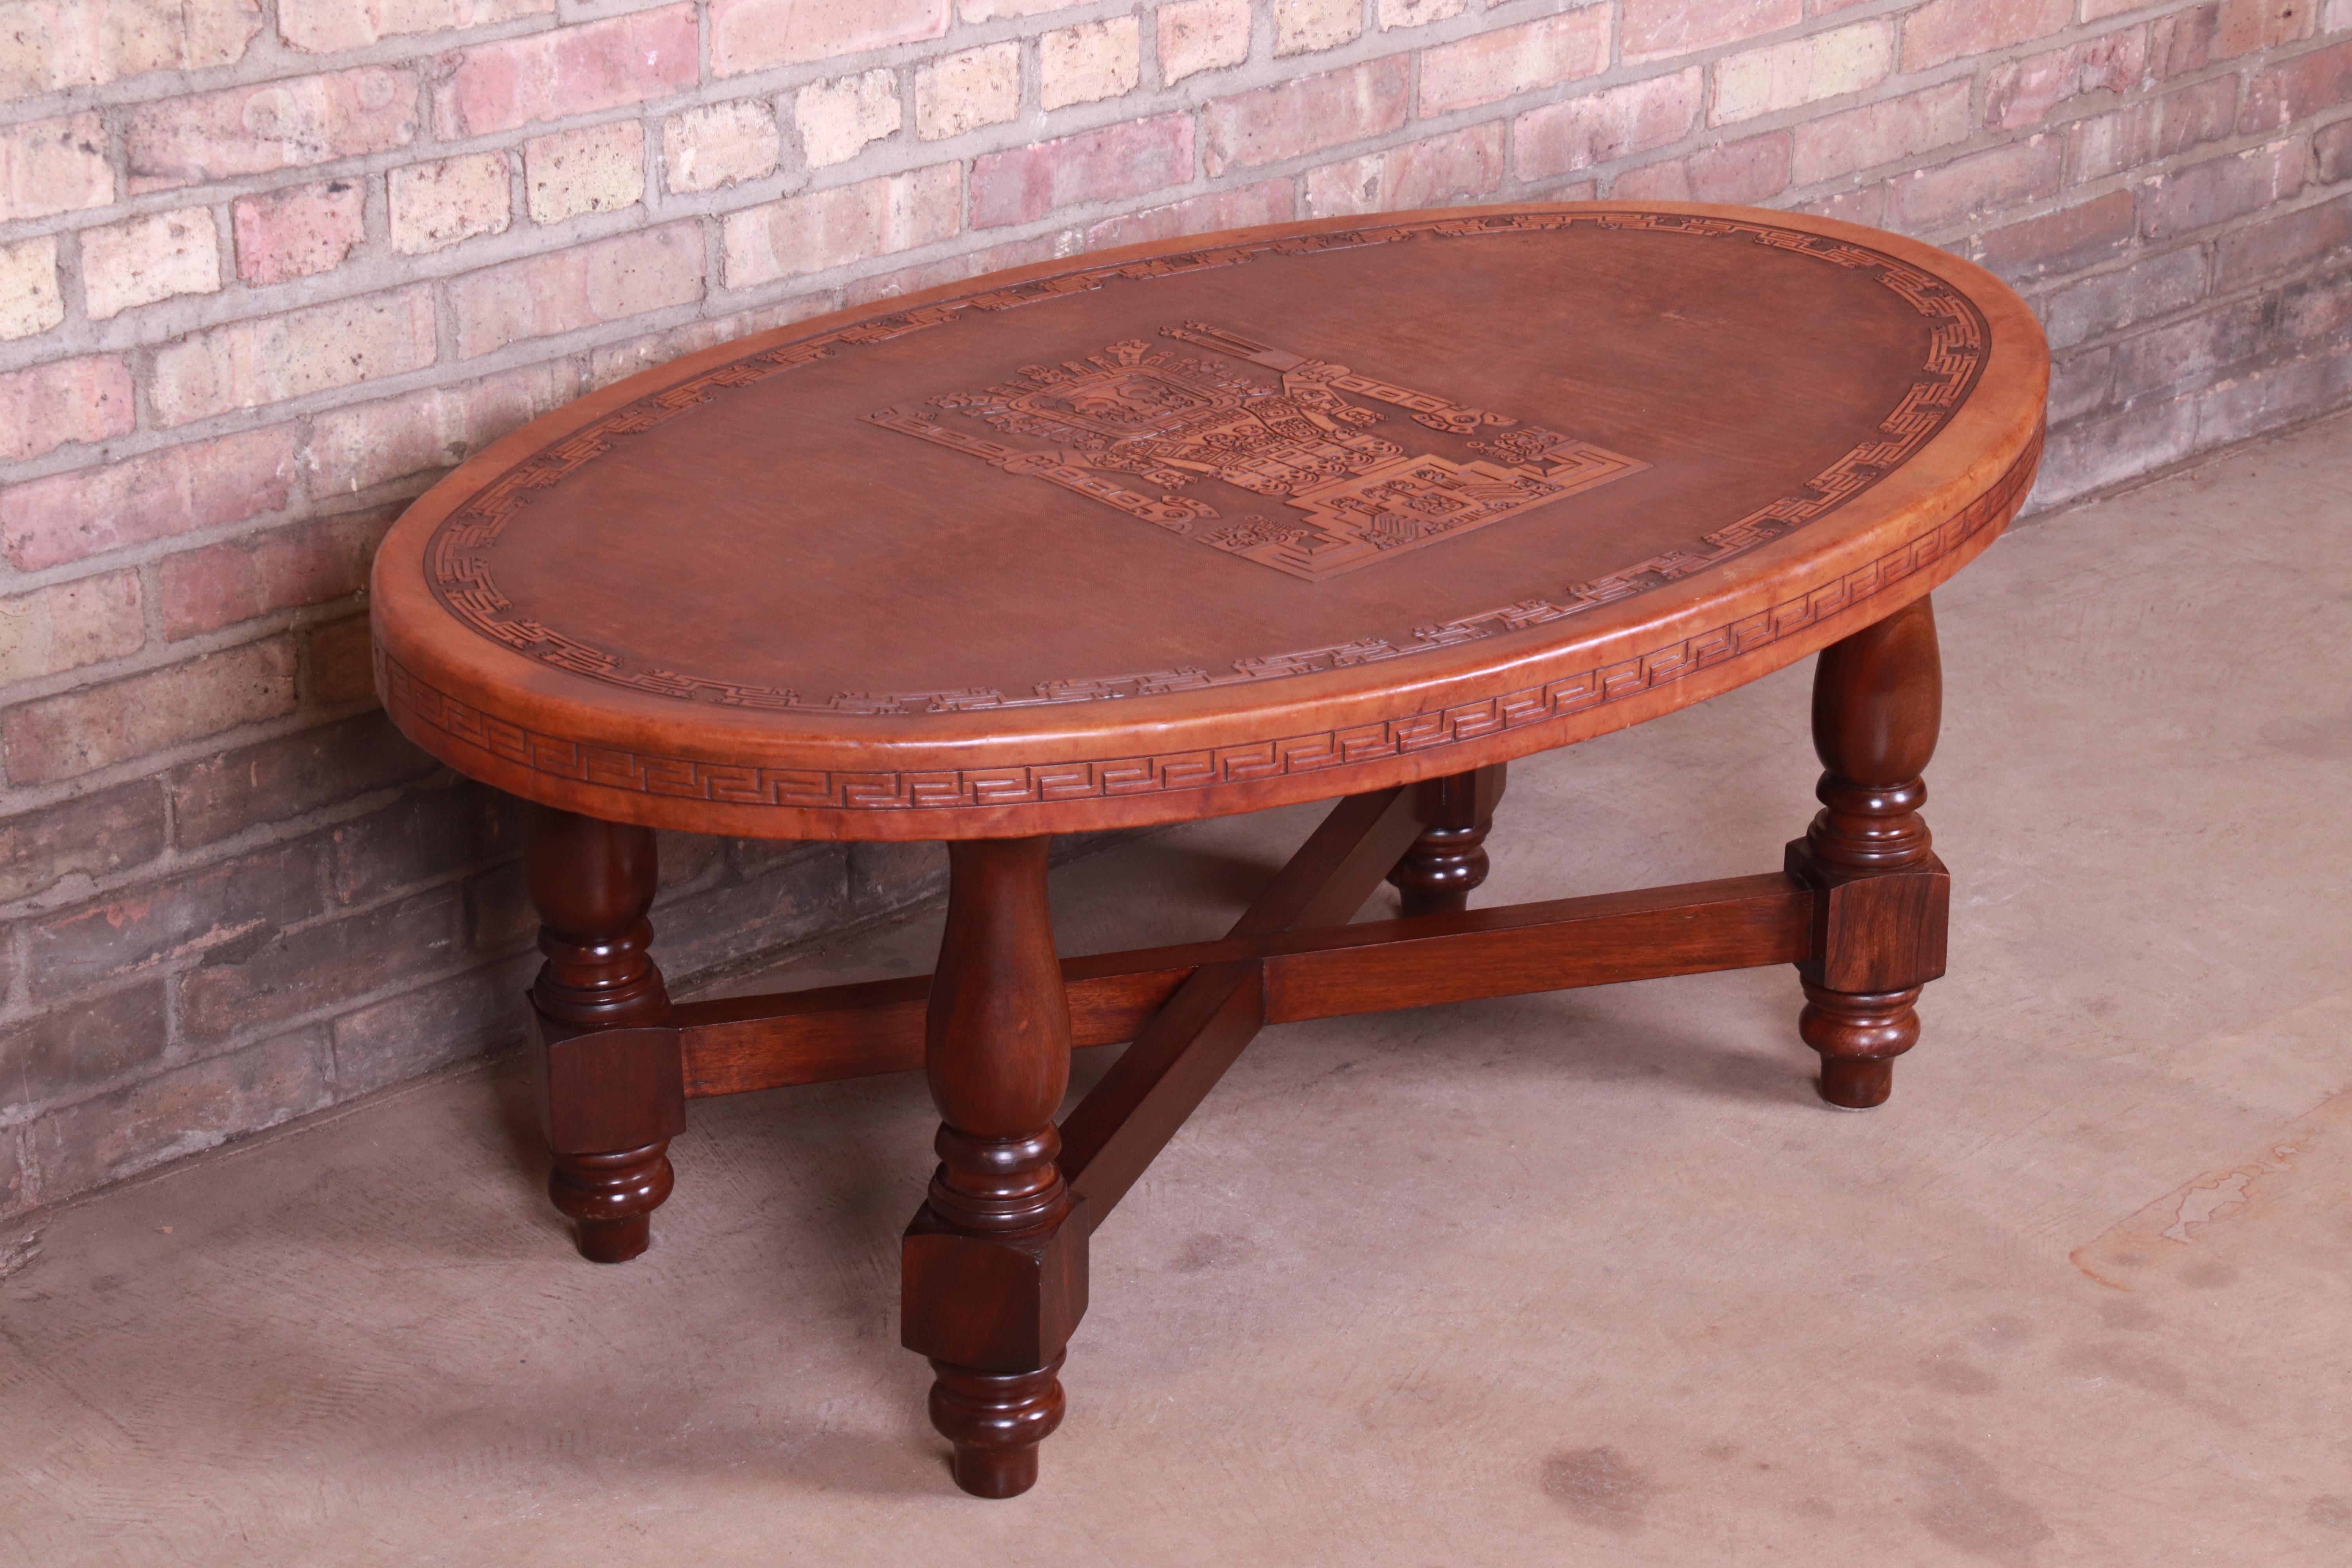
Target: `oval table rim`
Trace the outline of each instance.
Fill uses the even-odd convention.
[[[942,839],[1155,825],[1358,793],[1553,749],[1654,717],[1782,668],[1928,592],[1993,541],[2023,500],[2039,455],[2049,356],[2038,321],[2008,286],[1972,262],[1904,237],[1814,215],[1691,202],[1580,202],[1421,209],[1216,231],[1032,264],[820,315],[699,350],[631,375],[539,417],[474,455],[410,505],[380,548],[371,579],[373,657],[379,695],[403,733],[461,773],[543,804],[642,826],[785,839]],[[1568,617],[1440,649],[1244,686],[1063,705],[888,715],[745,713],[596,688],[458,628],[425,588],[421,553],[440,521],[507,468],[615,409],[722,364],[841,327],[1077,270],[1285,237],[1464,218],[1603,212],[1655,213],[1745,220],[1856,242],[1930,271],[1969,296],[1988,318],[1989,354],[1969,399],[1906,464],[1822,521],[1676,584]],[[1846,603],[1833,603],[1712,665],[1551,720],[1463,734],[1391,754],[1189,784],[1168,763],[1402,722],[1646,659],[1785,605],[1801,580],[1816,595],[1872,573],[1925,539],[1929,556]],[[817,772],[866,780],[870,799],[895,786],[904,805],[793,805],[727,798],[731,773]],[[1128,768],[1134,788],[990,804],[985,775],[1083,764]],[[454,635],[436,639],[413,628],[439,625]]]

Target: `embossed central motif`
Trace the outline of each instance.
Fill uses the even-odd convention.
[[[1487,410],[1387,383],[1192,321],[1161,334],[1216,358],[1129,339],[1081,360],[1024,367],[1018,377],[979,392],[950,394],[869,414],[870,422],[972,455],[1003,470],[1063,486],[1197,542],[1311,582],[1440,541],[1648,468],[1641,460]],[[1374,431],[1391,416],[1341,395],[1351,394],[1404,411],[1416,424],[1463,442],[1464,456],[1413,449]],[[1281,503],[1281,514],[1226,510],[1192,489],[1207,481]]]

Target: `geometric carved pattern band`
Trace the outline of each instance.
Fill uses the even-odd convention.
[[[1439,749],[1621,701],[1771,644],[1862,603],[1927,567],[2011,513],[2033,478],[2042,446],[2039,436],[2001,479],[1963,511],[1859,570],[1817,584],[1770,609],[1631,659],[1479,701],[1343,731],[1326,731],[1238,747],[1158,755],[930,773],[845,772],[762,768],[625,752],[543,735],[482,713],[426,686],[378,651],[392,718],[405,730],[421,724],[520,766],[573,782],[645,794],[757,806],[835,810],[984,807],[1171,792],[1339,766]]]
[[[1972,300],[1935,276],[1867,247],[1759,222],[1686,215],[1608,212],[1515,214],[1385,225],[1095,266],[858,322],[753,354],[633,402],[507,470],[452,512],[427,544],[425,563],[435,596],[463,624],[508,648],[556,668],[627,689],[756,710],[879,714],[1024,707],[1228,686],[1406,657],[1587,612],[1730,560],[1832,512],[1908,459],[1965,402],[1989,353],[1989,327]],[[1795,490],[1684,545],[1560,592],[1423,626],[1402,642],[1384,637],[1243,658],[1223,672],[1192,667],[1120,674],[1075,675],[1041,681],[1025,695],[992,689],[808,694],[668,670],[628,668],[619,657],[533,620],[519,619],[497,584],[492,554],[499,537],[533,498],[625,440],[705,405],[719,395],[855,347],[951,324],[971,310],[1003,311],[1129,279],[1145,279],[1249,262],[1262,254],[1293,255],[1433,237],[1444,239],[1582,226],[1739,239],[1869,275],[1931,321],[1929,350],[1913,382],[1868,437]],[[1063,787],[1032,783],[1019,798],[1061,798],[1034,792]]]

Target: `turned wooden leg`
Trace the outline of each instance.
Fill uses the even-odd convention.
[[[955,1482],[972,1494],[999,1499],[1024,1492],[1037,1479],[1037,1446],[1060,1422],[1065,1399],[1056,1376],[1066,1344],[1087,1305],[1086,1227],[1056,1163],[1061,1141],[1052,1120],[1067,1088],[1070,1016],[1051,934],[1045,885],[1047,838],[954,842],[946,929],[928,1006],[926,1072],[942,1122],[934,1145],[940,1158],[925,1203],[907,1229],[902,1256],[902,1342],[930,1359],[937,1377],[929,1405],[934,1426],[953,1444]]]
[[[1488,875],[1489,858],[1483,846],[1490,829],[1493,811],[1505,788],[1506,766],[1496,764],[1466,773],[1424,781],[1417,786],[1423,831],[1386,878],[1402,894],[1402,913],[1408,917],[1464,910],[1470,894]]]
[[[667,1143],[684,1128],[682,1072],[676,1032],[667,1026],[669,1005],[661,975],[647,952],[652,931],[646,917],[656,885],[653,831],[535,805],[526,844],[526,882],[542,922],[540,948],[546,960],[530,994],[533,1077],[541,1121],[553,1159],[549,1192],[557,1207],[577,1223],[578,1249],[593,1262],[623,1262],[642,1253],[650,1242],[650,1215],[673,1189]]]
[[[1856,1110],[1882,1104],[1891,1093],[1893,1058],[1915,1044],[1919,1027],[1914,1006],[1922,985],[1944,973],[1949,883],[1919,812],[1927,793],[1921,775],[1935,748],[1940,718],[1940,668],[1931,605],[1926,596],[1822,650],[1815,672],[1811,721],[1816,751],[1826,769],[1815,792],[1822,805],[1804,837],[1788,846],[1787,868],[1817,889],[1813,957],[1800,966],[1808,1002],[1800,1017],[1801,1037],[1822,1057],[1822,1094],[1831,1104]]]

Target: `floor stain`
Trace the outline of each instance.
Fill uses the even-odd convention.
[[[1187,1273],[1234,1266],[1246,1261],[1255,1249],[1246,1237],[1226,1233],[1204,1232],[1196,1234],[1187,1239],[1171,1264],[1172,1270]]]
[[[2235,1266],[2210,1255],[2215,1245],[2231,1246],[2239,1231],[2275,1231],[2282,1212],[2318,1204],[2339,1213],[2343,1193],[2332,1191],[2352,1183],[2352,1090],[2332,1095],[2312,1110],[2281,1127],[2257,1152],[2227,1166],[2197,1175],[2072,1252],[2071,1260],[2088,1279],[2115,1290],[2130,1292],[2159,1281],[2174,1281],[2208,1290],[2236,1279]]]
[[[1991,1394],[2000,1388],[2000,1380],[1990,1373],[1966,1360],[1957,1347],[1948,1346],[1931,1352],[1921,1360],[1917,1367],[1918,1380],[1926,1385],[1942,1392],[1966,1395]]]
[[[1610,1447],[1556,1452],[1543,1462],[1541,1489],[1580,1521],[1629,1534],[1643,1528],[1653,1489],[1646,1477]]]
[[[1914,1511],[1920,1523],[1937,1538],[1970,1554],[1995,1560],[2018,1561],[2054,1533],[2032,1505],[2005,1490],[1995,1468],[1983,1457],[1956,1443],[1941,1441],[1916,1445],[1920,1482],[1927,1496]]]
[[[2352,1532],[2352,1502],[2335,1495],[2320,1495],[2313,1498],[2305,1509],[2306,1518],[2315,1523]]]

